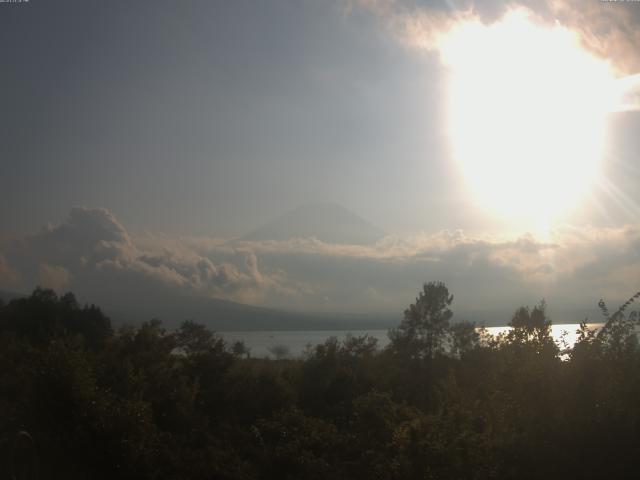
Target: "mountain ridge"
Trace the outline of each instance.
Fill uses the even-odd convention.
[[[313,237],[327,243],[334,243],[363,245],[372,244],[384,237],[386,233],[378,227],[342,206],[333,202],[306,204],[298,207],[277,217],[243,236],[239,239],[245,241],[286,240],[293,238],[309,238]]]

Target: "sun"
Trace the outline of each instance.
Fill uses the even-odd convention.
[[[499,22],[487,25],[475,20],[460,22],[441,37],[438,49],[450,75],[448,94],[448,129],[454,156],[474,196],[479,203],[495,214],[506,218],[546,224],[577,205],[591,186],[598,172],[603,151],[607,116],[615,102],[615,79],[608,63],[595,57],[581,47],[577,35],[558,25],[549,27],[538,23],[529,11],[520,9],[508,12]]]

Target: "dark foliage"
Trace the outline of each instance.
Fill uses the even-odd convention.
[[[379,349],[371,337],[349,337],[342,343],[333,337],[297,359],[274,351],[275,359],[256,359],[241,342],[231,345],[203,326],[187,320],[177,331],[166,331],[158,320],[114,331],[98,307],[80,307],[71,293],[58,297],[53,291],[38,289],[29,297],[0,306],[0,478],[261,479],[465,479],[632,478],[640,466],[640,349],[636,335],[639,314],[627,311],[637,294],[610,316],[604,302],[600,303],[607,324],[597,332],[582,325],[575,348],[562,353],[551,337],[551,324],[544,305],[517,308],[510,322],[511,331],[495,339],[468,323],[450,325],[452,297],[443,283],[427,283],[397,329],[390,331],[390,347]]]

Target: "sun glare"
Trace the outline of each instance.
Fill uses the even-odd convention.
[[[499,22],[488,25],[473,20],[460,23],[441,38],[439,47],[443,62],[450,70],[448,126],[453,148],[453,153],[477,200],[495,214],[511,219],[546,224],[577,205],[592,183],[598,171],[603,149],[606,118],[616,101],[614,79],[608,63],[593,56],[582,48],[576,35],[562,26],[547,27],[537,23],[527,11],[515,10],[505,15]]]

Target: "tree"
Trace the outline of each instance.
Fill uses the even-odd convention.
[[[451,353],[459,357],[472,350],[478,346],[480,341],[480,335],[476,329],[475,323],[466,321],[457,323],[451,326],[450,330],[451,340]]]
[[[188,355],[204,354],[214,350],[217,351],[224,350],[225,345],[223,339],[217,336],[205,326],[188,319],[182,323],[176,334],[176,345],[180,348]]]
[[[29,297],[14,299],[3,308],[0,317],[0,331],[11,332],[35,344],[47,344],[55,337],[70,335],[81,335],[88,346],[95,349],[101,346],[107,338],[112,335],[111,323],[108,317],[104,315],[100,309],[94,305],[81,307],[72,293],[67,293],[60,297],[52,290],[37,287]]]
[[[551,328],[552,322],[547,316],[546,311],[547,303],[543,300],[532,309],[522,306],[517,309],[508,325],[513,328],[506,337],[510,344],[531,345],[538,352],[546,351],[552,355],[556,355],[558,348],[555,343],[551,334]]]
[[[625,310],[640,297],[640,292],[638,292],[618,308],[614,314],[610,315],[604,300],[601,299],[598,304],[606,321],[603,327],[597,332],[596,337],[606,352],[622,358],[638,348],[638,341],[637,332],[640,325],[640,317],[637,311],[633,311],[626,315]]]
[[[231,349],[232,353],[235,357],[239,358],[243,357],[248,358],[250,357],[250,348],[246,346],[245,342],[242,340],[237,340],[232,344]]]
[[[281,360],[287,358],[290,354],[290,350],[288,346],[279,344],[269,347],[268,350],[274,356],[276,360]]]
[[[454,299],[443,282],[430,282],[424,284],[422,290],[416,300],[415,304],[410,305],[405,311],[403,320],[397,329],[390,330],[389,335],[392,349],[397,353],[420,358],[431,358],[443,351],[449,328],[449,322],[453,314],[449,307]]]
[[[549,330],[551,326],[551,322],[546,315],[546,302],[543,300],[531,310],[527,307],[519,307],[514,314],[509,324],[512,327],[516,330],[520,330],[530,335]]]

